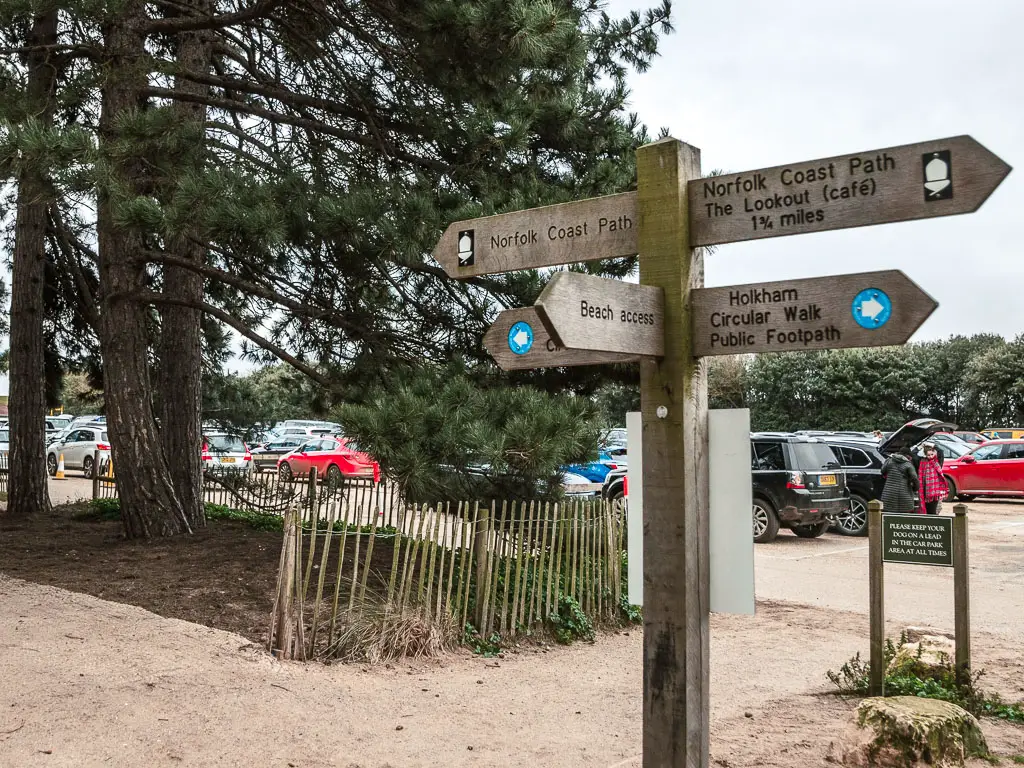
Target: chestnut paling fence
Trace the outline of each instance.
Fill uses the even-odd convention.
[[[372,613],[378,623],[398,625],[411,619],[454,624],[460,636],[470,624],[483,640],[508,639],[538,631],[553,619],[578,610],[593,624],[618,621],[625,596],[625,511],[623,505],[598,499],[552,503],[521,501],[409,504],[403,498],[398,483],[384,478],[379,484],[349,477],[336,484],[321,483],[313,470],[307,477],[283,479],[275,473],[204,471],[204,500],[231,509],[283,518],[283,539],[267,648],[282,658],[308,659],[339,657],[339,640],[347,627]],[[106,464],[93,480],[94,498],[117,498],[116,475]]]
[[[326,483],[318,478],[314,469],[307,476],[282,478],[277,472],[259,472],[218,467],[204,469],[203,478],[204,501],[233,510],[280,516],[293,506],[299,509],[304,519],[325,517],[330,504],[342,503],[375,510],[384,518],[383,525],[394,526],[399,514],[401,505],[399,484],[385,477],[378,484],[364,478],[342,477],[338,483]],[[118,498],[116,477],[113,462],[107,462],[93,479],[93,498]]]
[[[329,503],[324,516],[313,519],[292,508],[287,512],[268,647],[277,657],[307,659],[339,657],[339,639],[346,627],[372,610],[382,632],[413,617],[428,623],[453,622],[460,633],[470,624],[484,639],[509,638],[536,631],[568,610],[580,611],[593,623],[618,622],[624,591],[625,514],[622,505],[600,500],[559,503],[518,502],[415,505],[402,507],[395,525],[385,524],[378,511],[342,500]]]

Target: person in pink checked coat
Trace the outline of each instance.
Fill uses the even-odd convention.
[[[936,515],[941,501],[947,496],[947,485],[941,471],[942,461],[936,447],[932,442],[924,445],[924,456],[918,468],[920,505],[919,513]]]

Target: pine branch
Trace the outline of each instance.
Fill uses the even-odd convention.
[[[253,5],[243,10],[232,13],[209,16],[175,17],[151,20],[144,28],[145,34],[174,34],[191,31],[210,30],[216,30],[239,25],[256,20],[267,15],[278,6],[283,4],[286,0],[258,0]]]
[[[419,156],[387,146],[380,146],[378,142],[368,140],[365,136],[349,131],[337,128],[319,120],[283,114],[241,101],[210,96],[201,96],[167,88],[149,86],[140,90],[143,95],[177,101],[189,101],[230,112],[241,112],[257,117],[261,117],[272,123],[280,125],[289,125],[333,136],[366,148],[378,150],[387,153],[397,159],[405,161],[424,169],[447,174],[452,168],[446,163]]]
[[[151,304],[166,304],[191,308],[202,312],[224,323],[263,349],[270,352],[280,359],[327,389],[332,387],[331,379],[325,376],[314,367],[300,360],[281,347],[253,331],[240,320],[226,311],[204,301],[194,301],[167,296],[151,291],[141,291],[136,293],[124,292],[111,293],[107,301],[125,300]]]

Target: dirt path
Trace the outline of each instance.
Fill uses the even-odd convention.
[[[639,766],[640,743],[641,633],[604,636],[596,645],[532,649],[493,660],[463,655],[432,663],[383,668],[307,665],[273,662],[240,636],[158,616],[138,608],[0,576],[0,766],[358,766],[362,768],[437,766]],[[825,757],[852,705],[827,695],[823,673],[866,645],[863,616],[779,603],[764,603],[756,617],[712,617],[712,734],[713,766],[825,766]],[[977,636],[978,659],[984,664],[1003,662],[994,683],[1005,692],[1024,681],[1024,666],[1014,644],[996,636]],[[1005,755],[1024,752],[1024,728],[987,725],[992,746]]]

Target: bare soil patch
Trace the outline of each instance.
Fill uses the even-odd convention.
[[[258,643],[266,641],[281,547],[282,533],[257,531],[242,523],[214,520],[207,528],[191,536],[146,542],[125,541],[119,521],[77,521],[72,515],[87,509],[85,505],[57,507],[53,513],[18,522],[0,515],[0,570],[11,576],[92,595],[107,600],[135,605],[160,615],[233,632]]]

